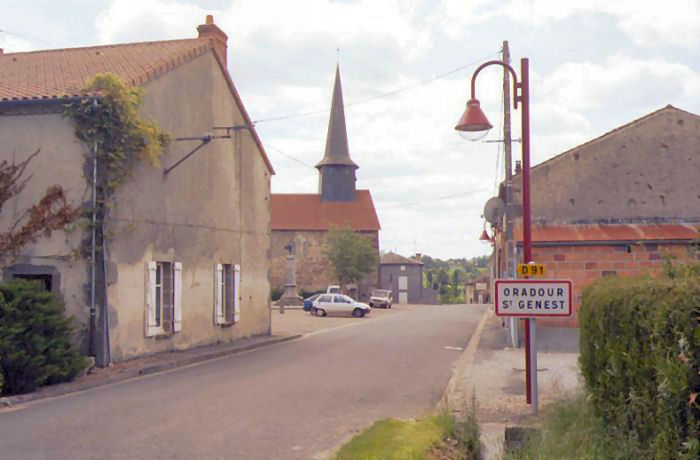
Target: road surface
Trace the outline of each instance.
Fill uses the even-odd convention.
[[[485,306],[427,306],[426,307],[326,331],[300,339],[167,372],[134,379],[73,394],[16,406],[0,413],[0,458],[5,459],[297,459],[318,458],[331,451],[354,433],[376,420],[387,417],[416,417],[429,411],[440,398],[452,373],[452,366],[469,340]]]

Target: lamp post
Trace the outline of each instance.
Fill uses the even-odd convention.
[[[475,88],[476,79],[481,70],[491,65],[501,65],[513,76],[513,100],[515,110],[521,103],[522,141],[522,171],[523,235],[524,263],[532,262],[531,243],[531,215],[530,192],[530,131],[529,108],[529,62],[527,58],[522,58],[520,71],[521,77],[519,82],[516,72],[508,63],[498,60],[488,61],[481,65],[474,71],[471,81],[471,97],[467,103],[467,108],[455,127],[460,133],[480,133],[490,130],[492,126],[480,107],[480,102],[476,99]],[[537,399],[536,394],[537,383],[536,355],[530,335],[535,333],[535,319],[527,319],[525,324],[526,360],[526,395],[528,404]],[[537,411],[535,402],[533,409]],[[533,399],[533,389],[536,393]]]

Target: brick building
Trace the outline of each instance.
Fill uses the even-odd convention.
[[[276,289],[285,285],[287,245],[292,245],[296,260],[296,281],[299,290],[314,291],[324,289],[330,284],[337,284],[330,262],[322,253],[326,235],[329,230],[349,228],[367,237],[379,254],[379,235],[380,225],[370,192],[370,190],[356,190],[356,171],[358,167],[350,158],[339,69],[336,71],[325,153],[323,158],[316,166],[319,172],[318,194],[271,194],[271,286]],[[367,299],[372,288],[377,285],[378,270],[376,269],[359,282],[357,296],[361,299]]]
[[[531,168],[532,230],[533,261],[547,265],[547,278],[572,279],[574,286],[574,317],[566,320],[542,320],[549,324],[573,326],[577,324],[578,310],[583,289],[601,276],[633,276],[645,273],[656,274],[661,270],[666,254],[681,259],[695,258],[700,226],[700,152],[700,117],[669,105]],[[497,229],[497,273],[504,273],[505,246],[502,233]],[[514,176],[513,189],[517,208],[521,202],[521,174]],[[522,261],[522,229],[516,228],[518,251]]]

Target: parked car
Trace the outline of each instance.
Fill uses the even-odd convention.
[[[304,298],[303,306],[303,310],[306,311],[311,311],[313,305],[313,301],[317,299],[321,294],[320,292],[319,294],[315,294],[305,299]]]
[[[339,294],[341,293],[341,289],[339,285],[329,285],[327,288],[327,289],[326,293]]]
[[[312,312],[317,316],[321,317],[330,314],[350,313],[352,316],[360,318],[371,312],[369,305],[354,300],[350,297],[342,294],[321,294],[317,299],[313,301]]]
[[[392,291],[388,290],[380,289],[374,289],[371,294],[369,301],[369,307],[378,307],[391,308],[393,300],[393,295]]]

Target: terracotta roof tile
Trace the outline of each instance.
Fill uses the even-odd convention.
[[[213,45],[207,38],[133,43],[1,54],[0,59],[0,101],[35,99],[49,99],[76,96],[91,96],[82,89],[86,80],[101,72],[111,72],[117,74],[132,86],[139,86],[183,63],[211,49]]]
[[[319,194],[271,194],[271,230],[312,230],[325,231],[335,228],[349,227],[357,231],[377,231],[381,228],[379,222],[369,190],[357,190],[357,200],[353,202],[321,202]]]
[[[192,59],[214,48],[214,44],[208,37],[199,38],[132,43],[0,54],[0,102],[24,100],[48,100],[69,97],[81,97],[97,95],[82,90],[87,80],[98,73],[110,72],[119,76],[132,86],[140,86]],[[231,91],[241,110],[246,123],[250,128],[256,143],[270,173],[274,174],[274,170],[250,118],[232,81],[224,63],[216,55]]]
[[[592,224],[588,225],[578,224],[549,224],[545,225],[532,225],[532,242],[569,242],[592,241],[642,241],[665,240],[692,240],[700,238],[700,234],[697,227],[686,224]],[[515,230],[516,241],[522,242],[522,228],[519,224]]]
[[[400,255],[393,252],[388,252],[381,255],[380,260],[381,265],[424,265],[423,263],[410,258],[405,257]]]

